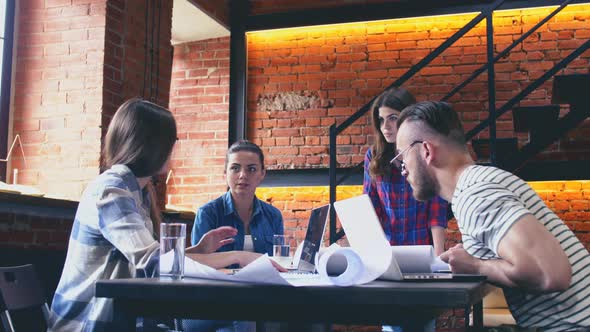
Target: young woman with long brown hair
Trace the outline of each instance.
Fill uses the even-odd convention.
[[[109,125],[102,153],[102,173],[88,185],[79,203],[70,237],[65,266],[52,303],[52,323],[49,330],[60,331],[91,331],[102,330],[117,331],[122,329],[113,321],[112,300],[93,297],[96,280],[138,277],[148,277],[157,275],[159,263],[159,244],[156,233],[160,219],[152,183],[152,176],[166,173],[172,150],[177,139],[176,123],[171,112],[153,103],[140,99],[132,99],[125,102],[117,111]],[[220,246],[224,245],[227,238],[235,235],[236,230],[227,227],[209,231],[197,245],[186,250],[186,256],[217,269],[232,264],[245,265],[257,258],[261,254],[234,251],[230,252],[214,253]]]

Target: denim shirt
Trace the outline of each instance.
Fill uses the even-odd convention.
[[[234,237],[235,241],[218,249],[217,252],[222,252],[236,250],[243,250],[245,230],[244,225],[237,212],[234,206],[230,190],[223,195],[199,208],[196,215],[192,232],[191,241],[193,245],[197,244],[204,234],[213,229],[223,226],[230,226],[238,229],[238,234]],[[262,254],[267,253],[272,256],[273,239],[273,235],[278,234],[283,234],[284,230],[283,225],[283,220],[281,212],[273,206],[254,197],[253,211],[250,223],[250,231],[254,246],[254,251]]]

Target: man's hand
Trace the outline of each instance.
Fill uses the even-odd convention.
[[[479,268],[479,264],[480,260],[472,256],[464,249],[462,244],[458,244],[456,245],[440,255],[440,259],[449,264],[450,268],[453,273],[463,273],[476,274],[480,273]]]
[[[222,226],[205,233],[197,245],[190,247],[186,249],[187,253],[193,253],[206,254],[216,252],[219,248],[223,246],[234,242],[233,237],[237,235],[238,231],[234,228],[229,226]]]

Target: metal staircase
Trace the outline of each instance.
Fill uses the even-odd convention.
[[[590,48],[590,40],[588,40],[499,108],[496,109],[496,97],[494,64],[505,56],[516,46],[556,15],[572,1],[563,1],[560,6],[498,54],[494,56],[493,12],[502,6],[504,0],[498,0],[483,8],[478,15],[384,90],[397,86],[401,86],[480,22],[486,19],[487,55],[487,63],[483,65],[442,99],[446,101],[481,74],[487,71],[488,81],[489,116],[467,133],[466,138],[471,141],[479,162],[494,165],[516,173],[525,169],[531,165],[530,159],[548,147],[565,134],[585,120],[590,114],[590,74],[579,74],[555,76],[561,70],[584,52]],[[356,166],[338,180],[336,176],[337,164],[336,155],[337,147],[336,140],[338,135],[367,112],[376,97],[375,97],[341,124],[330,126],[330,163],[329,167],[330,185],[330,203],[336,202],[336,186],[341,183],[355,171],[362,168],[362,163]],[[513,111],[514,132],[529,132],[529,142],[519,148],[517,138],[496,138],[496,120],[508,111]],[[553,105],[530,107],[518,107],[519,103],[528,95],[554,76],[552,98]],[[342,231],[336,232],[336,212],[331,208],[330,215],[330,242],[333,243],[343,235]],[[569,112],[559,119],[560,105],[569,104]],[[473,139],[479,133],[488,128],[489,139]]]
[[[518,107],[512,108],[514,132],[529,133],[529,141],[519,149],[517,138],[504,138],[496,140],[497,154],[497,161],[496,166],[518,174],[521,169],[536,155],[550,146],[571,130],[575,128],[590,116],[590,74],[555,75],[553,83],[552,104],[543,106]],[[480,163],[484,163],[489,157],[489,139],[472,139],[472,145]],[[569,105],[569,112],[559,119],[560,105]],[[590,169],[588,169],[588,176],[590,176]]]

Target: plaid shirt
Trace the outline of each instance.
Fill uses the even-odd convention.
[[[412,194],[412,189],[410,185],[397,169],[393,168],[390,175],[373,179],[369,176],[369,164],[372,158],[371,148],[366,153],[364,164],[364,171],[363,192],[370,197],[390,245],[433,245],[430,229],[433,226],[447,227],[447,202],[438,197],[426,202],[417,201]]]
[[[121,165],[114,165],[90,184],[84,193],[78,207],[70,237],[65,266],[52,303],[52,325],[49,331],[117,331],[122,329],[113,323],[112,300],[105,298],[94,298],[96,280],[109,279],[152,276],[157,273],[159,258],[159,243],[154,239],[152,222],[150,216],[150,200],[147,191],[140,188],[136,178],[128,167]]]

